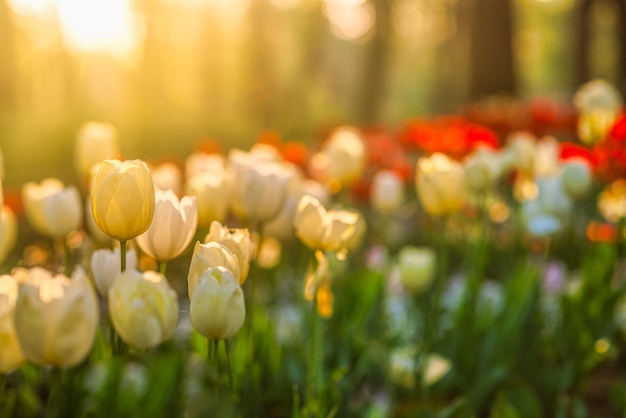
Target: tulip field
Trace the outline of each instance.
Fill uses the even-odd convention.
[[[597,79],[582,86],[559,114],[561,119],[529,119],[525,125],[503,128],[476,108],[463,114],[408,120],[399,126],[378,129],[338,124],[316,143],[290,142],[265,134],[248,149],[229,147],[194,151],[179,162],[127,156],[114,125],[93,120],[77,127],[71,163],[80,181],[69,185],[56,178],[37,178],[16,188],[2,187],[0,203],[0,417],[412,417],[565,418],[624,417],[626,411],[626,119],[622,97],[612,85]],[[13,175],[0,160],[2,183]]]

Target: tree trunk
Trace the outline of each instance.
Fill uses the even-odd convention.
[[[393,0],[372,0],[375,9],[376,21],[375,33],[370,43],[366,58],[364,77],[360,92],[357,96],[359,99],[359,122],[362,124],[372,124],[378,122],[381,106],[384,100],[389,57],[389,44],[392,31],[391,22],[391,13]]]
[[[517,88],[513,65],[512,38],[512,0],[474,0],[474,5],[471,14],[470,61],[470,99],[479,99],[485,96],[498,94],[503,95],[512,95],[516,93]]]

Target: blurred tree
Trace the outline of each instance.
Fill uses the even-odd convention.
[[[14,88],[15,84],[14,75],[15,71],[14,66],[15,61],[14,56],[14,27],[10,21],[8,5],[5,0],[0,0],[0,91],[0,108],[12,109],[15,103],[15,92]]]
[[[616,20],[612,26],[614,28],[612,35],[615,39],[614,44],[618,46],[614,72],[615,79],[610,81],[616,83],[622,94],[626,96],[626,2],[623,0],[582,0],[579,4],[577,11],[577,23],[576,28],[577,32],[577,54],[576,58],[577,86],[583,83],[598,75],[593,73],[591,53],[594,46],[592,38],[597,21],[594,21],[594,14],[592,9],[596,6],[601,5],[605,6],[611,10],[611,18]]]
[[[389,48],[392,31],[391,12],[393,5],[393,0],[370,0],[373,2],[376,19],[375,32],[369,44],[369,49],[367,53],[363,77],[363,83],[360,90],[359,105],[359,122],[363,124],[370,124],[379,122],[380,109],[385,94],[386,86],[386,77],[388,72],[389,54]]]
[[[517,93],[517,85],[513,65],[512,36],[512,0],[475,0],[470,13],[471,26],[470,31],[470,86],[469,90],[470,99],[479,99],[484,96],[498,94],[511,95]]]

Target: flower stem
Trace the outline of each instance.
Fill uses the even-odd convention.
[[[49,379],[49,393],[46,410],[46,415],[51,416],[59,416],[62,408],[63,397],[62,376],[62,369],[58,367],[54,367],[50,370]]]
[[[164,276],[166,275],[167,267],[167,261],[158,261],[158,272]]]
[[[71,249],[68,242],[67,237],[63,238],[64,255],[64,259],[65,275],[69,276],[71,273]]]
[[[317,311],[317,289],[314,289],[314,296],[311,304],[310,323],[310,331],[309,346],[307,370],[307,410],[314,415],[317,408],[314,404],[314,401],[317,395],[317,387],[318,355],[318,325],[319,319]]]
[[[127,246],[127,241],[120,241],[120,246],[121,266],[121,271],[123,274],[126,270],[126,266]]]
[[[226,359],[228,371],[229,383],[231,391],[234,395],[235,388],[234,387],[234,382],[233,375],[230,358],[229,349],[229,345],[230,345],[228,340],[224,340],[224,350],[226,355]]]

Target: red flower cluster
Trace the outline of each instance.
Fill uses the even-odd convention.
[[[452,158],[461,159],[480,145],[495,148],[499,148],[499,139],[494,131],[484,126],[469,122],[465,118],[457,116],[444,116],[433,121],[411,120],[407,122],[400,134],[400,142],[408,149],[420,150],[428,154],[436,152],[444,153]]]
[[[596,160],[594,167],[597,176],[604,181],[610,182],[618,178],[626,177],[626,113],[617,119],[609,132],[604,139],[596,143],[591,150],[592,157]]]

